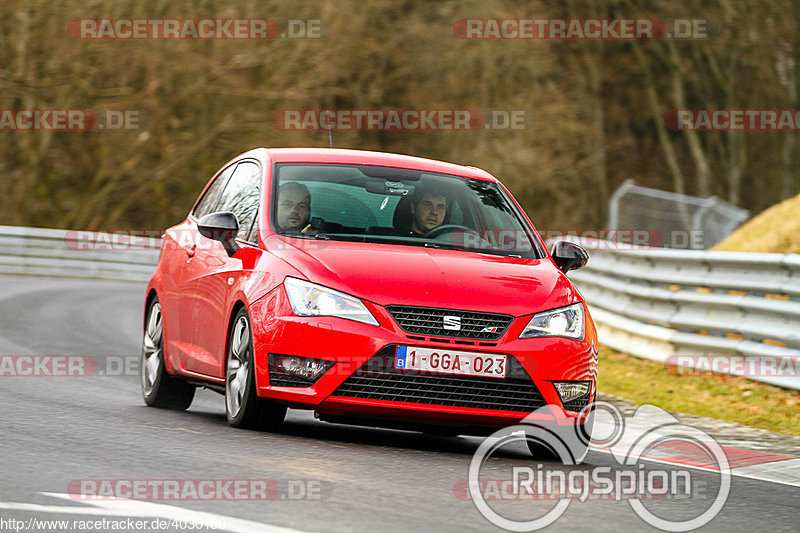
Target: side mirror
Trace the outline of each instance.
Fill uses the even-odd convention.
[[[585,249],[578,245],[568,241],[557,241],[552,247],[551,254],[557,267],[564,273],[584,267],[588,263],[589,255]]]
[[[240,248],[235,241],[236,236],[239,230],[238,220],[234,214],[227,211],[221,212],[211,213],[204,216],[198,221],[198,230],[200,234],[210,239],[221,242],[230,257]]]

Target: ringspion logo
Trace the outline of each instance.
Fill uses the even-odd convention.
[[[580,465],[590,443],[577,420],[566,417],[558,406],[546,406],[533,412],[518,424],[498,430],[481,443],[471,460],[465,487],[463,480],[457,481],[453,488],[456,498],[468,497],[485,519],[495,526],[511,531],[536,531],[551,525],[565,513],[572,503],[596,500],[626,501],[640,518],[650,526],[666,531],[690,531],[706,524],[715,518],[725,505],[730,491],[731,479],[730,466],[724,449],[708,435],[699,429],[683,424],[668,412],[651,405],[640,406],[632,417],[625,417],[613,404],[597,401],[582,412],[589,427],[595,427],[590,439],[593,447],[608,449],[617,463],[614,467]],[[690,471],[682,468],[662,468],[651,459],[651,454],[658,458],[659,450],[677,448],[719,474],[719,488],[710,491],[695,479]],[[497,478],[498,469],[490,468],[492,456],[506,446],[526,441],[548,450],[555,461],[526,460],[524,465],[513,465],[505,478]],[[489,506],[488,501],[525,500],[556,501],[551,507],[532,506],[525,508],[526,516],[521,513],[508,514],[505,508]],[[695,513],[670,515],[668,504],[682,509],[688,499],[709,500],[711,504]],[[662,502],[658,515],[644,504],[651,501]]]

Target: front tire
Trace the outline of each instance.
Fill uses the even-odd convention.
[[[256,391],[252,331],[246,309],[242,308],[237,313],[230,331],[226,360],[226,374],[225,397],[227,420],[231,426],[240,428],[273,431],[277,430],[282,426],[287,407],[270,400],[258,397]]]
[[[147,406],[178,410],[185,410],[191,405],[195,392],[195,387],[179,379],[169,375],[166,371],[164,361],[162,313],[159,301],[156,296],[149,304],[143,340],[141,367],[141,386],[143,398]]]
[[[592,440],[592,431],[594,427],[594,413],[590,412],[585,422],[581,424],[548,427],[540,426],[532,426],[530,430],[525,432],[525,442],[528,446],[528,450],[534,458],[550,461],[559,461],[566,465],[578,465],[582,463],[589,452],[589,445]]]
[[[545,431],[537,430],[526,435],[526,443],[529,451],[533,458],[554,461],[560,461],[566,464],[578,465],[584,461],[588,453],[594,424],[594,417],[591,415],[584,425],[566,426]],[[565,446],[554,446],[559,440]]]

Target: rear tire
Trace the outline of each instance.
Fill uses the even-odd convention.
[[[145,324],[143,340],[141,367],[141,386],[143,398],[147,406],[178,410],[186,410],[192,403],[196,387],[170,375],[166,371],[164,361],[163,336],[163,327],[160,303],[156,296],[150,303]]]
[[[233,321],[229,337],[226,360],[226,372],[225,399],[227,420],[231,426],[246,429],[273,431],[280,429],[286,414],[286,406],[267,399],[258,397],[256,391],[252,331],[246,309],[242,308],[236,315]]]

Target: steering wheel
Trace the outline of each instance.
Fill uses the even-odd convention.
[[[454,232],[461,232],[474,234],[480,238],[480,234],[476,230],[462,225],[452,224],[445,224],[432,229],[423,235],[423,238],[433,239],[441,235]]]

